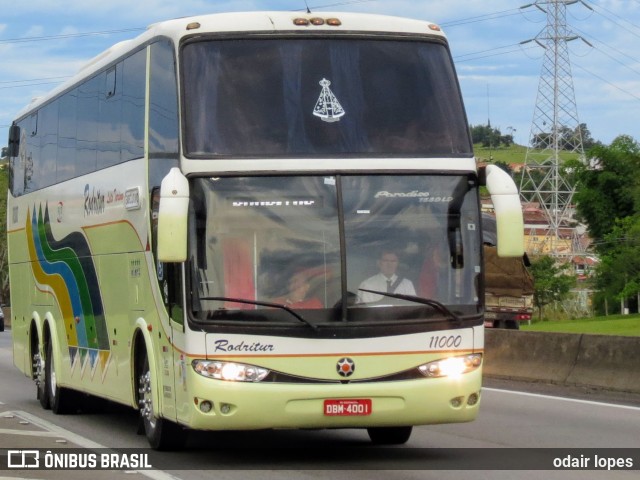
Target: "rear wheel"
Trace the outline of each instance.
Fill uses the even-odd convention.
[[[147,355],[145,354],[141,363],[141,367],[138,373],[138,401],[139,409],[145,434],[150,445],[153,449],[160,450],[174,450],[181,449],[185,444],[187,437],[187,431],[175,423],[165,419],[156,416],[153,405],[152,394],[153,383]]]
[[[413,426],[404,426],[402,427],[372,427],[367,429],[368,435],[373,443],[379,445],[397,445],[406,443],[410,438]]]
[[[513,320],[509,320],[505,322],[505,328],[509,329],[518,330],[520,326],[518,321]]]
[[[47,391],[46,376],[45,354],[40,350],[39,343],[36,341],[35,347],[36,351],[32,357],[32,366],[33,378],[36,383],[36,395],[43,409],[50,409],[50,398]]]

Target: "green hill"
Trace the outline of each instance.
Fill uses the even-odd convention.
[[[476,157],[479,162],[489,162],[487,163],[503,162],[507,164],[521,164],[525,162],[528,147],[514,144],[508,147],[503,146],[490,148],[484,147],[480,144],[476,144],[474,147],[474,152]],[[578,155],[576,153],[568,152],[560,152],[560,157],[562,161],[578,159]]]

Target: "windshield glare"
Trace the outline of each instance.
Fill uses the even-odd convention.
[[[193,316],[200,320],[273,320],[295,322],[286,311],[264,303],[284,305],[302,314],[306,320],[317,322],[341,320],[354,321],[412,319],[442,315],[438,310],[394,295],[413,295],[439,301],[458,313],[471,314],[478,312],[478,277],[480,270],[478,209],[475,188],[466,176],[308,176],[290,177],[201,178],[193,181],[190,228],[191,250],[190,261]],[[341,255],[341,235],[346,254]],[[346,308],[342,308],[343,292]]]
[[[382,39],[332,38],[286,38],[262,39],[196,39],[183,44],[181,58],[182,83],[184,87],[185,154],[192,158],[211,158],[217,156],[310,156],[353,155],[456,156],[472,154],[466,119],[456,78],[446,46],[437,42]]]

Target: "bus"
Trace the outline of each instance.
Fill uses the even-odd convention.
[[[138,37],[118,44],[93,59],[73,77],[20,112],[9,129],[10,183],[7,214],[14,364],[35,382],[38,401],[58,414],[76,412],[97,396],[139,410],[141,429],[154,449],[181,448],[191,430],[221,430],[363,428],[375,444],[407,443],[415,425],[473,421],[480,406],[483,353],[483,268],[479,189],[484,186],[494,200],[500,256],[523,255],[522,213],[515,183],[496,166],[477,168],[458,82],[445,34],[436,24],[410,19],[355,13],[242,12],[182,18],[154,24]]]

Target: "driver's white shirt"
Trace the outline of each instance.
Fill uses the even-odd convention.
[[[387,292],[387,280],[391,280],[391,284],[393,285],[399,277],[395,274],[389,279],[381,273],[375,275],[366,279],[360,284],[359,288],[383,292]],[[411,281],[404,277],[391,293],[411,295],[416,295],[415,289]],[[384,296],[362,291],[358,291],[358,303],[366,303],[375,302],[381,300]]]

